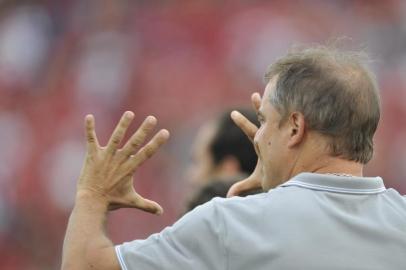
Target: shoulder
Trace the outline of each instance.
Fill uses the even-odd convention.
[[[276,204],[281,203],[286,203],[287,201],[291,201],[290,198],[298,195],[298,193],[305,193],[308,191],[301,188],[293,187],[286,188],[282,187],[277,187],[266,192],[260,193],[259,194],[251,195],[244,197],[235,196],[230,198],[215,198],[210,201],[215,207],[220,208],[231,209],[237,207],[252,206],[269,205],[269,201]]]
[[[278,188],[262,193],[248,196],[244,197],[240,197],[236,196],[231,198],[216,198],[212,199],[209,203],[218,212],[223,215],[228,213],[243,214],[257,214],[262,211],[266,208],[267,209],[281,205],[289,201],[288,196],[286,196],[287,190],[283,188]],[[292,188],[289,193],[293,191]]]
[[[303,214],[301,209],[312,209],[315,201],[314,197],[316,196],[314,191],[294,186],[287,187],[278,187],[266,192],[245,197],[219,198],[212,199],[209,203],[214,210],[225,225],[237,222],[252,223],[247,221],[253,221],[267,217],[275,217],[287,219]]]
[[[235,196],[230,198],[215,198],[210,201],[210,202],[214,207],[221,208],[230,208],[261,203],[269,199],[269,194],[271,193],[266,192],[258,194],[252,195],[251,195],[244,197]]]
[[[390,202],[403,206],[406,210],[406,195],[402,195],[396,190],[392,188],[389,188],[385,190],[384,195],[388,201],[392,201]]]

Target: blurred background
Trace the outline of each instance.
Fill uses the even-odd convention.
[[[185,199],[190,191],[185,171],[192,161],[191,146],[198,128],[215,114],[229,108],[249,105],[250,93],[264,89],[262,77],[266,67],[295,44],[323,43],[336,37],[348,36],[353,48],[365,49],[372,58],[371,67],[377,75],[381,91],[383,108],[382,119],[376,137],[376,152],[365,173],[370,176],[381,175],[387,186],[406,194],[406,1],[396,0],[355,1],[343,0],[262,1],[222,0],[191,1],[51,0],[11,1],[1,0],[0,8],[0,269],[59,269],[62,243],[68,217],[73,205],[76,182],[84,155],[83,117],[88,113],[94,113],[100,142],[104,144],[124,109],[136,111],[136,125],[151,113],[159,119],[159,126],[169,129],[172,135],[170,142],[136,173],[136,189],[143,195],[159,202],[165,208],[165,215],[157,217],[134,210],[120,210],[110,214],[109,225],[110,235],[115,243],[145,237],[173,223],[183,210]]]

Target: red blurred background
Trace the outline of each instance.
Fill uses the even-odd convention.
[[[190,1],[34,0],[30,1],[0,1],[0,269],[59,269],[64,231],[74,198],[75,186],[84,154],[83,117],[88,113],[95,113],[97,130],[101,143],[105,141],[124,110],[135,110],[138,124],[149,113],[159,118],[159,126],[171,130],[172,138],[162,151],[136,173],[135,186],[140,193],[159,202],[166,211],[163,216],[157,217],[133,210],[120,210],[111,214],[109,229],[113,241],[117,243],[147,236],[174,222],[179,216],[189,189],[183,173],[190,159],[190,147],[197,128],[215,113],[231,107],[249,104],[250,93],[264,89],[262,75],[269,64],[295,44],[323,43],[336,37],[346,36],[351,48],[366,50],[372,58],[371,67],[377,75],[381,90],[383,113],[377,136],[375,157],[367,167],[365,175],[382,175],[387,187],[393,187],[406,194],[406,2],[401,0],[377,1],[260,1],[224,0]]]

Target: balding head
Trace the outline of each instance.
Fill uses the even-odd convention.
[[[326,136],[329,140],[328,144],[331,155],[365,164],[372,158],[373,150],[373,136],[376,130],[380,116],[380,106],[379,96],[375,80],[369,71],[363,64],[363,57],[359,54],[342,52],[324,47],[319,47],[292,52],[280,59],[268,68],[265,77],[267,81],[277,76],[276,88],[271,97],[267,97],[282,116],[282,123],[291,112],[298,111],[304,115],[307,128]]]

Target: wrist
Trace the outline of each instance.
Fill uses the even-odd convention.
[[[94,209],[99,209],[105,211],[107,211],[109,203],[107,197],[100,194],[94,191],[85,189],[77,190],[75,202],[75,206],[82,205],[86,205]]]

